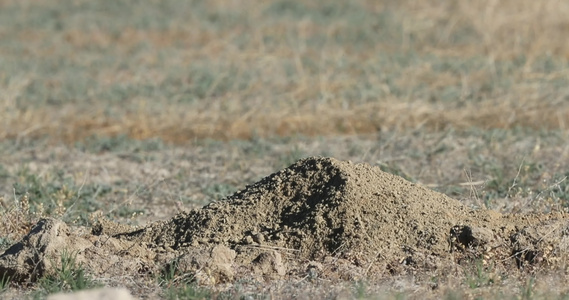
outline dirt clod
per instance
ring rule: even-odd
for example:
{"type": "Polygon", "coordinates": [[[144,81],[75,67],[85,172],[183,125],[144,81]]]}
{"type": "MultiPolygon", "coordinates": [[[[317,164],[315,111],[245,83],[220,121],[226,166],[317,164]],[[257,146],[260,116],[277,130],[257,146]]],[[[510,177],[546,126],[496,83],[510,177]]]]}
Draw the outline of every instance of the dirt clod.
{"type": "MultiPolygon", "coordinates": [[[[20,242],[0,256],[0,272],[22,279],[38,272],[22,255],[48,255],[56,249],[72,248],[91,258],[89,266],[102,272],[109,269],[97,268],[95,256],[105,252],[105,261],[114,257],[137,261],[129,267],[131,272],[149,271],[175,262],[178,270],[202,284],[215,284],[254,274],[268,280],[288,276],[340,279],[389,276],[421,269],[438,269],[442,266],[481,258],[515,268],[540,265],[553,267],[567,253],[568,235],[566,216],[563,212],[540,215],[502,215],[493,211],[469,209],[458,201],[366,164],[355,164],[330,158],[311,157],[304,159],[253,184],[225,199],[195,210],[178,214],[171,219],[150,224],[144,228],[114,230],[106,223],[99,223],[89,238],[77,238],[62,222],[44,219],[20,242]]],[[[42,257],[34,257],[31,261],[42,261],[42,257]]],[[[40,269],[50,268],[44,261],[40,269]]]]}
{"type": "Polygon", "coordinates": [[[275,251],[270,251],[268,252],[264,252],[260,254],[257,258],[253,260],[253,265],[254,273],[263,275],[272,276],[276,275],[283,276],[286,274],[286,268],[283,263],[282,258],[279,252],[275,251]]]}
{"type": "Polygon", "coordinates": [[[69,228],[64,222],[53,219],[41,219],[21,241],[15,244],[5,251],[0,257],[0,271],[3,275],[8,276],[15,281],[35,280],[40,277],[52,273],[61,261],[60,258],[63,255],[74,255],[75,252],[80,252],[93,246],[88,240],[82,238],[72,234],[69,228]]]}

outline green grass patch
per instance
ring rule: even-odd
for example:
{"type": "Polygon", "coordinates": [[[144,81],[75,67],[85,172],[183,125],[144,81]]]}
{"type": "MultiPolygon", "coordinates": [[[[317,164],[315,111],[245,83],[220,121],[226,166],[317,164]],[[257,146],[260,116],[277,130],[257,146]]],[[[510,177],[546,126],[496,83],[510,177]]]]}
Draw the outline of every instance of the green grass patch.
{"type": "Polygon", "coordinates": [[[77,291],[102,286],[94,280],[88,275],[85,272],[82,265],[76,261],[76,254],[65,251],[61,254],[59,263],[57,262],[52,262],[58,266],[54,274],[50,274],[40,278],[37,284],[39,289],[33,296],[34,299],[39,299],[45,297],[45,295],[51,294],[63,291],[77,291]]]}
{"type": "Polygon", "coordinates": [[[166,299],[170,300],[187,299],[208,299],[212,297],[211,291],[199,286],[193,281],[193,277],[189,276],[192,274],[181,274],[178,268],[178,261],[175,259],[164,267],[159,274],[157,280],[159,285],[162,287],[163,291],[162,296],[166,299]]]}
{"type": "Polygon", "coordinates": [[[76,182],[74,177],[62,170],[55,169],[41,176],[31,171],[27,168],[21,168],[15,176],[13,185],[15,197],[19,198],[23,197],[27,197],[29,204],[29,213],[38,217],[45,216],[51,216],[63,218],[64,221],[74,223],[78,225],[89,225],[89,214],[102,208],[102,205],[97,198],[104,196],[112,191],[111,187],[106,185],[92,184],[85,184],[81,182],[76,182]]]}

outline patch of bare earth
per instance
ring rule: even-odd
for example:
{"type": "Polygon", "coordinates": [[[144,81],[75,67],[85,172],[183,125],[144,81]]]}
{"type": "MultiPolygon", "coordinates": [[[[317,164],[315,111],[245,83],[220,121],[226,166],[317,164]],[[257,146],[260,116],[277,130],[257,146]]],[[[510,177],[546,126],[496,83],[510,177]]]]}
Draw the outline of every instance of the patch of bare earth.
{"type": "Polygon", "coordinates": [[[72,229],[56,219],[43,219],[20,241],[0,255],[0,276],[5,274],[20,282],[30,282],[52,271],[61,251],[74,251],[88,270],[101,278],[155,274],[164,268],[175,263],[180,272],[203,285],[213,285],[251,278],[263,282],[273,282],[280,279],[320,278],[332,281],[347,280],[379,280],[420,271],[449,272],[459,266],[479,259],[483,264],[514,271],[531,272],[538,269],[560,269],[567,258],[568,232],[566,213],[506,215],[487,210],[473,210],[453,199],[366,164],[355,164],[330,158],[311,157],[304,159],[253,184],[222,201],[212,203],[202,208],[181,213],[166,221],[159,221],[140,228],[126,226],[102,220],[89,230],[85,228],[72,229]]]}

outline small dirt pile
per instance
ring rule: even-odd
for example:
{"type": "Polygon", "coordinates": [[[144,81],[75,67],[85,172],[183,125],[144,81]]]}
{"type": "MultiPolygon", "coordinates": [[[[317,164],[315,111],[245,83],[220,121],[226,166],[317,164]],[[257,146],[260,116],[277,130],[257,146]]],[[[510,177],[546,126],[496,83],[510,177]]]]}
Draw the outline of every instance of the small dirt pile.
{"type": "Polygon", "coordinates": [[[123,235],[175,249],[203,244],[247,245],[252,244],[280,247],[298,251],[303,259],[316,259],[335,253],[352,253],[363,258],[376,256],[401,254],[404,248],[419,248],[440,256],[449,250],[448,238],[449,230],[460,221],[476,218],[490,219],[489,213],[471,211],[457,201],[369,165],[344,162],[331,158],[306,158],[283,170],[269,176],[222,201],[210,204],[201,209],[178,215],[169,221],[156,223],[137,233],[123,235]]]}
{"type": "MultiPolygon", "coordinates": [[[[529,227],[563,220],[563,215],[504,216],[493,211],[469,209],[456,200],[366,164],[355,164],[330,158],[311,157],[301,160],[289,167],[271,175],[220,202],[210,204],[201,209],[178,215],[166,222],[158,222],[141,231],[125,234],[120,237],[147,242],[153,247],[180,248],[222,244],[238,250],[237,260],[245,265],[257,258],[258,252],[245,250],[241,246],[254,246],[293,251],[296,261],[323,261],[330,257],[342,258],[357,266],[364,267],[374,264],[385,271],[398,272],[398,263],[417,267],[436,268],[442,258],[453,258],[459,260],[464,256],[471,258],[483,257],[504,259],[508,257],[520,257],[521,261],[532,260],[538,255],[524,256],[537,244],[545,244],[545,239],[534,234],[530,239],[521,238],[529,227]]],[[[565,224],[555,224],[559,229],[564,228],[565,224]]],[[[559,232],[549,237],[559,237],[559,232]]],[[[557,244],[556,239],[549,244],[557,244]]]]}
{"type": "MultiPolygon", "coordinates": [[[[112,257],[122,261],[136,260],[140,269],[151,270],[155,266],[170,265],[175,257],[177,268],[209,283],[233,280],[243,274],[257,274],[269,279],[285,276],[304,276],[307,269],[317,270],[329,278],[355,278],[360,276],[397,274],[410,269],[435,269],[470,259],[482,259],[520,267],[539,264],[553,266],[564,259],[569,245],[567,219],[564,213],[541,215],[517,215],[505,216],[491,211],[470,209],[453,199],[366,164],[354,164],[330,158],[311,157],[301,160],[289,167],[269,176],[222,201],[212,203],[200,209],[176,215],[172,219],[151,224],[143,228],[135,229],[103,221],[94,226],[91,235],[75,236],[68,230],[63,231],[51,230],[57,238],[42,237],[41,225],[21,242],[13,246],[0,257],[0,272],[23,280],[29,271],[38,276],[38,267],[48,269],[45,256],[51,240],[60,248],[68,240],[67,247],[76,250],[89,267],[107,273],[117,263],[100,262],[106,268],[96,268],[97,259],[112,257]],[[322,265],[334,265],[322,273],[322,265]]],[[[55,220],[48,220],[51,229],[59,226],[55,220]]],[[[118,267],[115,273],[125,272],[118,267]]]]}

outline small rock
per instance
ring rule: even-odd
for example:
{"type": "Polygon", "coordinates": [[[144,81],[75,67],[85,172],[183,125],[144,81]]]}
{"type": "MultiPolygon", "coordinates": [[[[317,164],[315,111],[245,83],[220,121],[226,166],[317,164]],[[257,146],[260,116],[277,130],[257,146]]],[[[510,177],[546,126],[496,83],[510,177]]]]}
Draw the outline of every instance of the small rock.
{"type": "Polygon", "coordinates": [[[233,262],[236,256],[236,252],[233,250],[223,245],[217,245],[212,249],[211,253],[212,267],[217,273],[217,278],[216,282],[228,282],[233,280],[234,273],[233,270],[233,262]]]}
{"type": "Polygon", "coordinates": [[[259,274],[268,275],[272,278],[274,275],[283,276],[286,274],[286,267],[282,260],[281,254],[276,251],[272,251],[268,252],[261,253],[254,261],[253,260],[255,273],[259,274]]]}
{"type": "Polygon", "coordinates": [[[264,235],[261,233],[257,233],[257,234],[253,236],[254,243],[255,242],[259,244],[262,244],[265,240],[264,235]]]}
{"type": "Polygon", "coordinates": [[[248,245],[250,245],[254,243],[254,241],[252,237],[250,236],[246,236],[244,240],[244,243],[248,245]]]}

